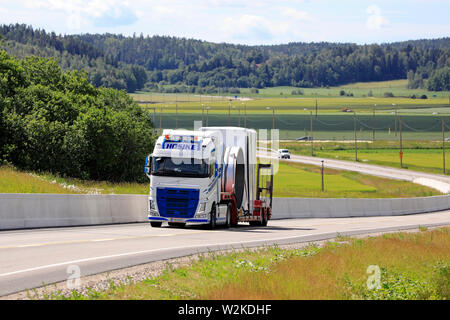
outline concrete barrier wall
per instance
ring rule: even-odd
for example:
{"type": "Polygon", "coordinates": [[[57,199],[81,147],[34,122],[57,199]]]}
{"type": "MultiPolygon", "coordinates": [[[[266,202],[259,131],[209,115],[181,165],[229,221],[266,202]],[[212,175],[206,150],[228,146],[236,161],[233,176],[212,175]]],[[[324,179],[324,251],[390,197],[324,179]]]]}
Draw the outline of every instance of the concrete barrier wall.
{"type": "Polygon", "coordinates": [[[141,222],[147,220],[147,195],[83,195],[33,194],[0,194],[0,230],[11,229],[33,228],[46,227],[58,227],[103,224],[122,223],[141,222]]]}
{"type": "Polygon", "coordinates": [[[368,199],[343,198],[335,199],[303,198],[274,198],[273,203],[273,214],[272,219],[301,218],[327,218],[350,217],[379,216],[405,215],[430,212],[450,209],[450,194],[443,196],[439,196],[418,198],[368,199]]]}
{"type": "MultiPolygon", "coordinates": [[[[62,227],[88,225],[122,223],[143,222],[147,221],[147,195],[67,195],[45,194],[0,194],[0,230],[48,227],[62,227]]],[[[306,198],[274,198],[272,219],[301,218],[314,218],[403,215],[436,211],[450,209],[450,195],[442,196],[419,198],[391,199],[328,199],[306,198]]]]}

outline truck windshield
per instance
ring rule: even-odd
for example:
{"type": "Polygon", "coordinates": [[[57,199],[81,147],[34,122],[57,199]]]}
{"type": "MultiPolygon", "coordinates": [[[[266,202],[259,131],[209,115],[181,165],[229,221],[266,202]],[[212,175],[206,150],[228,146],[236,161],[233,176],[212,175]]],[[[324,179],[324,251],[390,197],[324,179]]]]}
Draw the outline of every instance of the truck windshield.
{"type": "Polygon", "coordinates": [[[200,178],[209,177],[209,165],[204,161],[206,160],[180,158],[166,157],[154,157],[152,163],[152,167],[151,174],[157,176],[187,177],[195,177],[200,178]]]}

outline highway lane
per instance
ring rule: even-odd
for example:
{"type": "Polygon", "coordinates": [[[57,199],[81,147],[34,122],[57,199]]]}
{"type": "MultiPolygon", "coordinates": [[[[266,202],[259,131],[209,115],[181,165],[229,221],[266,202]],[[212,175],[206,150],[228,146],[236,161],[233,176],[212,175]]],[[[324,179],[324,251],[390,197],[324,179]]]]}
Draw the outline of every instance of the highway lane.
{"type": "MultiPolygon", "coordinates": [[[[291,155],[291,159],[285,161],[296,162],[320,166],[323,159],[324,163],[324,167],[333,169],[354,171],[364,174],[372,175],[386,178],[409,181],[434,188],[445,194],[450,192],[450,177],[438,174],[434,174],[410,170],[408,169],[399,169],[357,162],[316,157],[295,155],[291,155]]],[[[273,152],[269,152],[262,150],[258,150],[258,157],[265,158],[276,158],[273,152]]]]}
{"type": "Polygon", "coordinates": [[[82,276],[99,273],[155,261],[222,249],[249,247],[265,245],[315,241],[332,238],[339,234],[350,235],[415,228],[420,226],[450,225],[450,210],[440,212],[407,216],[377,217],[278,220],[270,221],[268,227],[248,227],[245,223],[235,228],[210,230],[200,227],[189,227],[184,229],[167,227],[159,228],[151,228],[147,223],[82,227],[5,231],[0,232],[0,296],[52,283],[66,280],[68,276],[67,268],[70,264],[80,266],[82,276]]]}

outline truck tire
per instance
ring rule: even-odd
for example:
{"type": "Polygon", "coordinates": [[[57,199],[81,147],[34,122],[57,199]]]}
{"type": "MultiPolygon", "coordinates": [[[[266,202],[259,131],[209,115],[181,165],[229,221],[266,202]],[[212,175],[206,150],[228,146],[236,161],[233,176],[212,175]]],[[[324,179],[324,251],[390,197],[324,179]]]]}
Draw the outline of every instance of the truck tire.
{"type": "Polygon", "coordinates": [[[226,217],[226,221],[225,228],[230,228],[232,224],[232,208],[231,204],[228,204],[227,208],[226,217]]]}
{"type": "Polygon", "coordinates": [[[151,227],[161,227],[162,226],[162,222],[150,222],[151,227]]]}
{"type": "Polygon", "coordinates": [[[263,227],[267,226],[268,222],[268,217],[267,210],[264,210],[263,217],[261,224],[261,226],[265,226],[263,227]]]}
{"type": "Polygon", "coordinates": [[[213,204],[210,215],[209,229],[214,230],[216,226],[216,206],[217,205],[213,204]]]}

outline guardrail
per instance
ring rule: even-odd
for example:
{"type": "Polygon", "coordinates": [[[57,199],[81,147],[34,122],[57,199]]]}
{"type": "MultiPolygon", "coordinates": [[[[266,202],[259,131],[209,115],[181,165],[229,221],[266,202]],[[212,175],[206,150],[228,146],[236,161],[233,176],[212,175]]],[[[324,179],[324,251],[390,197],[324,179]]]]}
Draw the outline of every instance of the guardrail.
{"type": "MultiPolygon", "coordinates": [[[[147,222],[147,195],[69,195],[47,194],[0,194],[0,230],[52,227],[62,227],[141,222],[147,222]]],[[[301,218],[313,218],[403,215],[440,211],[450,209],[450,195],[418,198],[387,199],[362,199],[346,198],[342,199],[294,198],[274,198],[272,219],[301,218]]]]}

